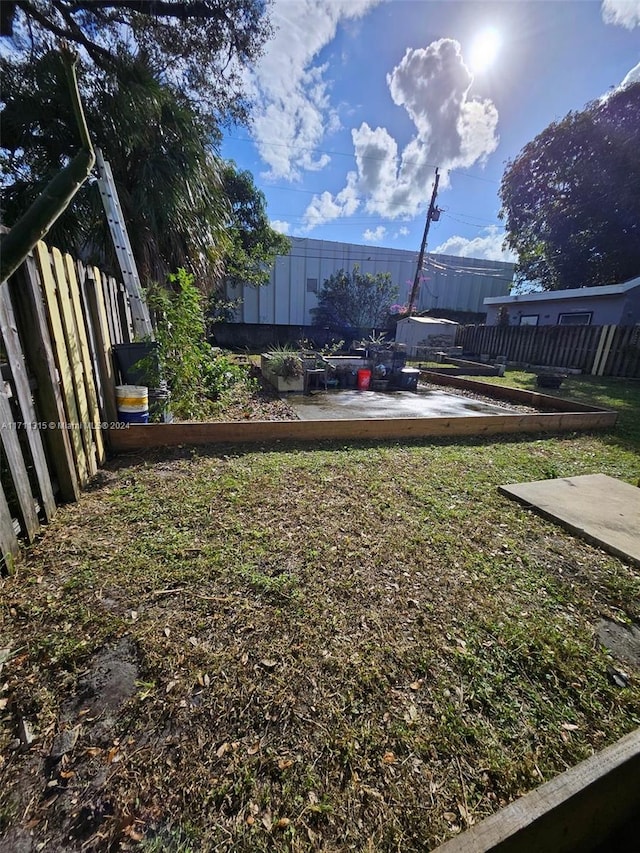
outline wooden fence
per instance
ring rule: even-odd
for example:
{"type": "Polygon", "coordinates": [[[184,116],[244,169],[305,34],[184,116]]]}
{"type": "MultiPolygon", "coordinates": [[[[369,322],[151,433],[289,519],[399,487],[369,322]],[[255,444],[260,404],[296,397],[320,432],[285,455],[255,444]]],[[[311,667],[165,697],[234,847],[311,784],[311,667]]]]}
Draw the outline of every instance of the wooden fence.
{"type": "Polygon", "coordinates": [[[50,520],[59,502],[78,500],[79,492],[105,458],[106,426],[116,422],[115,388],[111,350],[112,344],[131,342],[133,332],[128,297],[123,286],[94,267],[87,267],[41,241],[18,271],[0,286],[0,356],[2,375],[0,393],[0,551],[5,567],[10,567],[21,537],[32,542],[42,523],[50,520]]]}
{"type": "Polygon", "coordinates": [[[605,326],[467,326],[458,328],[455,342],[457,346],[462,346],[465,353],[488,355],[491,360],[504,355],[508,361],[528,365],[578,369],[588,374],[633,378],[640,378],[640,325],[628,326],[605,325],[605,326]]]}

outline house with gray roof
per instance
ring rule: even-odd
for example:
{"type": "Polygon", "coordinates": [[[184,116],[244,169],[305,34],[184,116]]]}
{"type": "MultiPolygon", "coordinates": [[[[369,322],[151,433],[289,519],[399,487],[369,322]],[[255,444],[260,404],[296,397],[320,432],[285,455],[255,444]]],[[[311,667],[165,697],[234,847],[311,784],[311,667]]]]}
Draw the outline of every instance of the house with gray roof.
{"type": "Polygon", "coordinates": [[[509,325],[594,325],[598,326],[611,324],[623,326],[632,326],[640,323],[640,276],[621,284],[501,296],[492,296],[484,299],[487,316],[486,325],[497,325],[507,317],[509,325]]]}

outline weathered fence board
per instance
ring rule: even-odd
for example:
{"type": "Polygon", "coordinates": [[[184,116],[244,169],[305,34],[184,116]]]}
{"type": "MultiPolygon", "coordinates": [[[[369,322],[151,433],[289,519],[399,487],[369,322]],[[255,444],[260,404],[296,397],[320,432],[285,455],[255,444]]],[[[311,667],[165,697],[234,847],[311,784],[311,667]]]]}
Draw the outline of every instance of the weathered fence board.
{"type": "Polygon", "coordinates": [[[69,288],[69,292],[77,333],[79,350],[83,371],[83,375],[88,408],[88,420],[85,428],[89,433],[94,444],[94,450],[98,463],[103,463],[105,456],[105,452],[101,429],[101,417],[98,405],[92,365],[87,335],[74,263],[72,257],[67,254],[64,259],[69,288]]]}
{"type": "Polygon", "coordinates": [[[115,398],[115,381],[112,358],[112,341],[109,330],[108,315],[104,301],[102,286],[102,275],[96,267],[87,269],[85,288],[96,345],[95,355],[99,365],[99,372],[104,398],[106,421],[113,423],[117,421],[117,412],[115,398]]]}
{"type": "MultiPolygon", "coordinates": [[[[65,421],[65,412],[53,347],[48,326],[45,306],[37,267],[33,257],[29,256],[24,264],[10,280],[10,290],[23,332],[23,339],[30,342],[24,353],[29,371],[36,381],[37,421],[57,424],[65,421]]],[[[69,431],[62,429],[44,431],[43,438],[52,472],[56,479],[60,498],[65,501],[76,501],[79,495],[79,484],[69,431]]]]}
{"type": "Polygon", "coordinates": [[[0,383],[0,446],[6,463],[0,488],[0,554],[9,568],[22,536],[32,540],[40,528],[40,520],[50,521],[56,511],[56,500],[77,501],[82,487],[105,459],[105,445],[109,435],[104,423],[117,421],[111,348],[114,341],[131,341],[133,334],[132,314],[127,293],[119,282],[95,268],[86,269],[81,263],[40,241],[18,270],[0,288],[0,340],[9,366],[3,366],[6,382],[0,383]]]}
{"type": "Polygon", "coordinates": [[[62,255],[58,249],[53,248],[52,253],[57,289],[58,304],[62,321],[64,338],[66,345],[78,414],[78,419],[73,418],[70,425],[74,432],[78,431],[81,437],[87,463],[87,471],[89,476],[94,475],[97,471],[96,453],[91,434],[88,401],[84,381],[84,370],[80,355],[79,338],[69,292],[65,266],[63,260],[62,255]]]}
{"type": "MultiPolygon", "coordinates": [[[[74,391],[74,379],[65,342],[65,334],[57,300],[56,287],[52,272],[49,253],[44,243],[38,243],[35,249],[39,267],[52,338],[57,365],[59,370],[66,416],[63,420],[65,424],[80,424],[80,419],[74,391]]],[[[69,429],[80,482],[83,486],[88,480],[87,460],[80,432],[76,429],[69,429]]]]}
{"type": "Polygon", "coordinates": [[[22,417],[22,425],[33,463],[39,491],[39,497],[46,519],[50,520],[55,512],[55,500],[40,431],[37,425],[37,419],[35,411],[21,343],[19,338],[16,319],[11,301],[8,282],[4,282],[0,287],[0,327],[9,363],[16,395],[22,417]]]}
{"type": "Polygon", "coordinates": [[[545,366],[579,370],[596,375],[601,375],[640,378],[640,333],[634,330],[638,327],[594,326],[465,326],[457,329],[455,344],[463,347],[465,353],[486,356],[491,360],[503,355],[510,362],[534,366],[545,366]]]}
{"type": "Polygon", "coordinates": [[[0,431],[0,438],[7,461],[20,511],[24,529],[30,542],[34,539],[40,528],[28,474],[25,463],[18,433],[6,390],[6,383],[2,382],[0,389],[0,422],[3,427],[0,431]]]}
{"type": "Polygon", "coordinates": [[[0,487],[0,551],[5,562],[10,566],[11,556],[17,552],[18,548],[18,540],[13,525],[13,521],[6,498],[2,489],[0,487]]]}

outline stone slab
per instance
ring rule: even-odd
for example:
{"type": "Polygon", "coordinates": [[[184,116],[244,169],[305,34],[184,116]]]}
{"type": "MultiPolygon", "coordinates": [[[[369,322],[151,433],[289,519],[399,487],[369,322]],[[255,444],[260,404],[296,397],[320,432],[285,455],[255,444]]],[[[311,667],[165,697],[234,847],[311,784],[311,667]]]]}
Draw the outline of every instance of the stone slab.
{"type": "Polygon", "coordinates": [[[499,487],[500,492],[526,505],[533,507],[543,515],[592,543],[600,546],[611,553],[640,566],[640,488],[602,474],[593,474],[573,477],[504,485],[499,487]]]}

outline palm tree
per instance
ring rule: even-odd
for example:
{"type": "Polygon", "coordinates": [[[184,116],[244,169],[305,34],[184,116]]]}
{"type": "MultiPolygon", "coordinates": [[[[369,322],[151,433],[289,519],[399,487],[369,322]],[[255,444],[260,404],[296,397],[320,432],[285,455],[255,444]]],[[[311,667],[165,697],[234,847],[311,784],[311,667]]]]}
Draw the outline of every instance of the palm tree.
{"type": "MultiPolygon", "coordinates": [[[[165,281],[168,274],[182,267],[193,274],[200,288],[209,292],[220,284],[229,239],[225,230],[231,212],[223,187],[221,163],[214,152],[215,132],[178,92],[157,80],[143,54],[122,60],[115,75],[108,76],[96,71],[85,81],[83,94],[91,136],[111,165],[142,281],[165,281]]],[[[20,64],[3,59],[4,95],[2,161],[4,167],[3,214],[6,224],[12,223],[74,152],[68,141],[75,139],[70,101],[62,82],[60,64],[55,53],[47,53],[36,62],[20,64]]],[[[81,190],[71,208],[60,218],[48,237],[53,243],[90,261],[117,271],[115,258],[95,179],[81,190]]]]}

